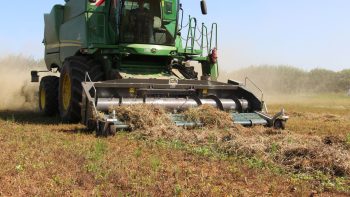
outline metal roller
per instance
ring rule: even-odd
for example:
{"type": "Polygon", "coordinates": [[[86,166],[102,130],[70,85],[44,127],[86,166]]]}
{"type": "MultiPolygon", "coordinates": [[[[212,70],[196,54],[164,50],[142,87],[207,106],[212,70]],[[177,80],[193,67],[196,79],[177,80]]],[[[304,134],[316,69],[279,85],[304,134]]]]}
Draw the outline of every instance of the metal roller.
{"type": "MultiPolygon", "coordinates": [[[[98,110],[102,111],[106,111],[112,106],[122,106],[140,104],[146,104],[158,106],[163,107],[169,110],[186,110],[190,108],[198,107],[200,105],[210,105],[214,107],[221,105],[225,111],[237,111],[237,105],[234,100],[230,99],[218,99],[222,103],[218,104],[216,100],[210,99],[201,99],[199,104],[195,99],[177,98],[144,98],[146,99],[140,98],[99,98],[96,105],[98,110]]],[[[245,111],[248,107],[248,101],[244,99],[239,99],[240,104],[245,111]]]]}

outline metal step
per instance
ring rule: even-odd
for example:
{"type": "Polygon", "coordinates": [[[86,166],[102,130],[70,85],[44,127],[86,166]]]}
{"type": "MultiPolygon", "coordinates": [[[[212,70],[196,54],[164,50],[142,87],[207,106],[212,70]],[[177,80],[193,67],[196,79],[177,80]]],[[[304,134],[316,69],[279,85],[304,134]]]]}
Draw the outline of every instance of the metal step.
{"type": "Polygon", "coordinates": [[[233,113],[231,114],[235,124],[240,124],[245,126],[262,125],[266,125],[268,124],[267,120],[264,119],[256,113],[233,113]]]}

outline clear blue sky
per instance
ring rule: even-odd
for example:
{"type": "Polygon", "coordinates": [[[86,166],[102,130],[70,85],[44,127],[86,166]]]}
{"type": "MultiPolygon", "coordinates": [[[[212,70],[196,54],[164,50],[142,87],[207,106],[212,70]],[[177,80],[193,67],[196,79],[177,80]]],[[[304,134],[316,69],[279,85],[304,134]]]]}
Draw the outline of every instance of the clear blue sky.
{"type": "MultiPolygon", "coordinates": [[[[294,65],[307,70],[318,67],[338,70],[350,68],[350,0],[344,0],[216,0],[207,0],[209,14],[203,17],[200,13],[199,0],[182,0],[186,14],[197,16],[202,22],[219,22],[219,53],[221,66],[225,69],[232,69],[251,65],[272,64],[277,65],[281,64],[294,65]]],[[[0,53],[4,54],[17,52],[38,58],[43,58],[43,47],[41,43],[43,36],[43,13],[49,12],[53,4],[65,2],[61,0],[23,1],[16,2],[12,1],[3,4],[0,14],[0,43],[0,53]]]]}

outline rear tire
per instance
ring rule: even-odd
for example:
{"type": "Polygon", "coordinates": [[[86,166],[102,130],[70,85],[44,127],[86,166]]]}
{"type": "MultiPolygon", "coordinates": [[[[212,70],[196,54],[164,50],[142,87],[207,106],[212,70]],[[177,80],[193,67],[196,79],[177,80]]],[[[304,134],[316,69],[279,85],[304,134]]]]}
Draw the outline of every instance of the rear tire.
{"type": "Polygon", "coordinates": [[[57,114],[58,112],[58,94],[59,78],[55,76],[45,76],[47,77],[43,77],[40,83],[39,90],[39,109],[44,115],[49,116],[53,116],[57,114]]]}
{"type": "Polygon", "coordinates": [[[87,71],[92,81],[99,81],[103,79],[102,66],[94,60],[87,57],[77,56],[73,56],[75,57],[67,58],[61,71],[61,74],[59,86],[59,109],[61,118],[65,122],[76,123],[81,120],[81,113],[82,91],[82,87],[81,83],[85,80],[85,75],[87,71]]]}

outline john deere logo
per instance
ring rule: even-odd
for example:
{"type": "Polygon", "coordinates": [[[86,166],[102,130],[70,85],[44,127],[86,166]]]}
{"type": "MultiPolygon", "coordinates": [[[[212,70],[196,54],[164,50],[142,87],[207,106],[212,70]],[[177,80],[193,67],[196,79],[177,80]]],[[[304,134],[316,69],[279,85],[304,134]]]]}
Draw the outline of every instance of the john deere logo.
{"type": "Polygon", "coordinates": [[[157,49],[156,48],[152,48],[151,51],[151,52],[155,54],[156,52],[157,54],[157,49]]]}

